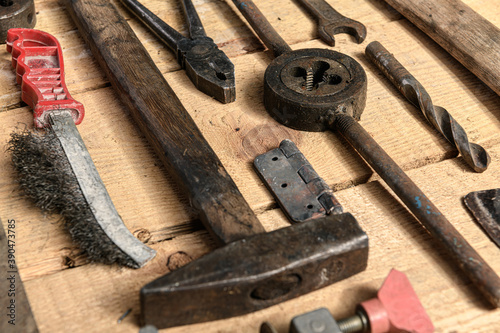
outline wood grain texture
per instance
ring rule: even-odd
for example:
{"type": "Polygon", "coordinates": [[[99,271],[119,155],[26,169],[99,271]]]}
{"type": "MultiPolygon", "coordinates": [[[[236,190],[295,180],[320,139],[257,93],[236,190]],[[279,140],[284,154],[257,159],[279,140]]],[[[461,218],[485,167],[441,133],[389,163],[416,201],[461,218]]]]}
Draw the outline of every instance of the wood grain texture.
{"type": "MultiPolygon", "coordinates": [[[[275,147],[285,138],[293,140],[328,184],[338,191],[334,193],[346,210],[356,217],[370,238],[370,258],[366,272],[321,290],[259,312],[227,320],[170,329],[164,332],[257,332],[262,321],[268,320],[282,333],[288,332],[289,321],[293,316],[325,305],[337,319],[352,314],[356,304],[374,295],[392,267],[406,273],[439,332],[500,332],[498,321],[499,310],[492,311],[461,272],[446,260],[443,249],[426,233],[411,214],[363,160],[337,134],[300,132],[278,125],[267,113],[262,102],[263,73],[272,58],[230,0],[196,0],[195,4],[208,33],[230,57],[236,68],[237,101],[225,106],[196,90],[169,51],[116,1],[117,8],[125,17],[265,228],[270,231],[289,224],[252,168],[253,158],[275,147]]],[[[79,130],[121,216],[130,230],[158,251],[158,256],[149,266],[137,271],[87,264],[60,226],[59,216],[44,216],[18,192],[5,145],[10,132],[16,128],[32,127],[31,111],[20,104],[20,89],[15,83],[8,53],[0,47],[0,220],[16,219],[19,226],[18,265],[41,332],[138,332],[138,292],[141,286],[177,267],[214,249],[215,243],[202,226],[182,189],[169,174],[100,68],[63,5],[56,0],[37,0],[38,28],[54,34],[62,44],[66,68],[66,81],[73,97],[86,105],[86,116],[79,130]],[[129,309],[133,310],[118,324],[118,319],[129,309]]],[[[351,55],[366,69],[368,81],[368,101],[360,123],[428,196],[495,270],[500,273],[498,250],[481,231],[463,205],[461,199],[467,192],[500,186],[500,98],[437,44],[382,0],[327,1],[340,12],[365,24],[369,30],[367,40],[358,46],[349,35],[337,34],[335,50],[351,55]],[[423,117],[364,56],[364,48],[372,40],[380,40],[425,87],[436,104],[445,107],[464,128],[471,140],[485,147],[492,157],[491,167],[483,174],[471,173],[455,149],[430,126],[423,117]]],[[[318,39],[315,20],[293,0],[254,1],[292,49],[327,46],[318,39]]],[[[187,32],[179,1],[143,0],[144,4],[183,34],[187,32]]],[[[499,26],[500,9],[496,1],[466,0],[466,4],[499,26]]]]}
{"type": "MultiPolygon", "coordinates": [[[[385,0],[392,6],[433,39],[467,68],[481,79],[493,90],[500,95],[500,48],[500,29],[477,13],[460,0],[441,0],[437,1],[427,0],[423,1],[403,0],[385,0]]],[[[494,0],[492,6],[499,6],[494,0]]]]}
{"type": "Polygon", "coordinates": [[[66,4],[82,35],[123,102],[128,108],[138,126],[151,144],[167,169],[178,179],[179,184],[188,195],[192,207],[198,210],[200,218],[213,236],[223,244],[244,238],[265,231],[251,209],[194,122],[160,72],[135,34],[113,5],[107,1],[69,0],[66,4]]]}

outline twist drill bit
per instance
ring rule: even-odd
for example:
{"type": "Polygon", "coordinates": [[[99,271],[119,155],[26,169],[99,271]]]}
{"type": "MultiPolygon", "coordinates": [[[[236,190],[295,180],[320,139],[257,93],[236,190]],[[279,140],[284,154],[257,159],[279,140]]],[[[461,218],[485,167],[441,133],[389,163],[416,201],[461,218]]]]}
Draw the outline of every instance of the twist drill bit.
{"type": "Polygon", "coordinates": [[[447,110],[442,107],[433,105],[431,98],[422,85],[396,60],[394,56],[387,51],[379,42],[375,41],[369,44],[366,49],[366,54],[371,60],[415,107],[419,108],[424,114],[426,118],[436,129],[440,131],[449,142],[455,145],[466,162],[477,172],[484,172],[487,168],[490,162],[490,157],[484,148],[477,144],[469,142],[467,135],[462,127],[450,114],[447,110]]]}

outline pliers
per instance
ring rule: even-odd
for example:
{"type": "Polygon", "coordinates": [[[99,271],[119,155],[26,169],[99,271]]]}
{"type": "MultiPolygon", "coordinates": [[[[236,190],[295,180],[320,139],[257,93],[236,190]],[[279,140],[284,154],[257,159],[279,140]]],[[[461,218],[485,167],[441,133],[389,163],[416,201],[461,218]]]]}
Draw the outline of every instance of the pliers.
{"type": "Polygon", "coordinates": [[[200,19],[191,1],[192,0],[182,0],[183,7],[187,20],[190,38],[186,38],[159,18],[136,0],[121,0],[122,3],[131,11],[153,32],[170,48],[175,52],[178,61],[182,68],[184,68],[189,78],[197,88],[199,90],[223,103],[229,103],[235,101],[235,87],[234,66],[227,56],[217,46],[211,38],[207,36],[200,19]]]}

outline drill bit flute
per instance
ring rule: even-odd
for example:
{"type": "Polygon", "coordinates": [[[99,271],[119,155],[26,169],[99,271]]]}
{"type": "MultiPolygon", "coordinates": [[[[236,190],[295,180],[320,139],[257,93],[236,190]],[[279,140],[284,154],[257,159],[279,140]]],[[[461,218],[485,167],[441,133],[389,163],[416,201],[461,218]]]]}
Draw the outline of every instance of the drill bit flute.
{"type": "Polygon", "coordinates": [[[366,54],[369,58],[386,76],[411,103],[422,111],[429,122],[439,131],[440,131],[449,142],[455,145],[467,164],[471,166],[476,172],[484,172],[487,168],[490,162],[490,157],[484,148],[477,144],[469,142],[467,135],[464,130],[445,108],[433,105],[432,101],[429,95],[422,85],[377,41],[369,43],[366,49],[366,54]]]}

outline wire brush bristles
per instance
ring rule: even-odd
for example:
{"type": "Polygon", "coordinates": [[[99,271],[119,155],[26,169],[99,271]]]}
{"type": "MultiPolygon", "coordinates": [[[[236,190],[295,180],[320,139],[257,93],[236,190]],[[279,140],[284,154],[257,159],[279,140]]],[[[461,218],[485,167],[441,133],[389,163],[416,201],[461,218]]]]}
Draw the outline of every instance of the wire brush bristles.
{"type": "Polygon", "coordinates": [[[59,141],[54,133],[50,129],[43,132],[33,132],[27,130],[12,133],[6,149],[12,153],[12,163],[18,175],[18,182],[25,195],[31,198],[42,211],[48,213],[58,213],[63,216],[65,227],[69,232],[74,242],[88,257],[90,261],[108,264],[116,263],[123,266],[138,268],[137,264],[114,244],[100,227],[90,209],[59,141]]]}

